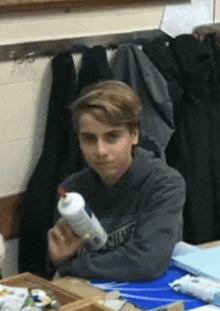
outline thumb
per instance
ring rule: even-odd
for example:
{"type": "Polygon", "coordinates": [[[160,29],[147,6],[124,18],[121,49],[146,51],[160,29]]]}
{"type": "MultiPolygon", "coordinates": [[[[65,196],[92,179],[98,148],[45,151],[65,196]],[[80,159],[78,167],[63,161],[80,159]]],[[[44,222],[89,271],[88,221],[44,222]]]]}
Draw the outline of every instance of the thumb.
{"type": "Polygon", "coordinates": [[[80,244],[82,245],[88,242],[89,238],[90,238],[90,234],[88,232],[84,232],[79,239],[80,239],[80,244]]]}

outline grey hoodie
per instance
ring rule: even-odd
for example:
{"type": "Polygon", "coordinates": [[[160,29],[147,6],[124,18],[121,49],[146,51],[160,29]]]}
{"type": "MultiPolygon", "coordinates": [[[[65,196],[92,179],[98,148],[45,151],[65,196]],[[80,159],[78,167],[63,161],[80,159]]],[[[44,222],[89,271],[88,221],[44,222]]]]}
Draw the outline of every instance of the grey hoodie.
{"type": "Polygon", "coordinates": [[[157,158],[150,152],[138,147],[135,151],[133,160],[131,165],[117,184],[110,187],[104,184],[100,178],[91,168],[87,168],[80,172],[70,176],[60,185],[69,192],[75,191],[81,193],[92,211],[93,211],[108,234],[108,239],[106,244],[100,251],[92,252],[87,249],[81,250],[75,259],[68,263],[58,266],[58,270],[61,276],[72,276],[86,278],[116,279],[123,280],[139,280],[143,278],[154,278],[159,276],[167,269],[171,252],[174,246],[182,237],[182,211],[185,200],[185,182],[181,175],[162,160],[157,158]]]}

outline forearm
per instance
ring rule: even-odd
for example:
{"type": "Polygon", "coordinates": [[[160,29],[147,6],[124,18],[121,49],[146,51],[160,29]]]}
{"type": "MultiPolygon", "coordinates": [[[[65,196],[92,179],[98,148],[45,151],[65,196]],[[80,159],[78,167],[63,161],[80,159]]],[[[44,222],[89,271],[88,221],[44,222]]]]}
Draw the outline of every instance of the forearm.
{"type": "Polygon", "coordinates": [[[179,239],[178,235],[161,239],[157,244],[148,243],[139,239],[130,241],[119,247],[113,251],[108,251],[102,254],[86,254],[83,256],[79,256],[67,264],[61,265],[57,268],[62,276],[70,275],[85,278],[117,279],[124,280],[138,280],[144,278],[155,278],[162,274],[167,269],[171,252],[175,244],[179,239]]]}

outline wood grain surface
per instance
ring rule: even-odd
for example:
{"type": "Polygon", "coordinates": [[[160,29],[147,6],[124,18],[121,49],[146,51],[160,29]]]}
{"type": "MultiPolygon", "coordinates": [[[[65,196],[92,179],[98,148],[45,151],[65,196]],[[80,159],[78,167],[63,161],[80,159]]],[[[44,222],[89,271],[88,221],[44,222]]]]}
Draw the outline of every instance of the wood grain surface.
{"type": "Polygon", "coordinates": [[[185,2],[189,2],[189,0],[116,0],[75,0],[0,0],[0,13],[9,12],[29,11],[36,10],[60,9],[69,12],[72,8],[81,7],[104,6],[110,6],[125,5],[146,4],[146,3],[154,5],[161,4],[174,3],[185,2]]]}
{"type": "Polygon", "coordinates": [[[8,239],[13,237],[17,235],[18,234],[19,226],[19,221],[23,208],[22,203],[23,193],[18,193],[20,194],[17,194],[0,198],[0,233],[2,233],[5,239],[8,239]]]}

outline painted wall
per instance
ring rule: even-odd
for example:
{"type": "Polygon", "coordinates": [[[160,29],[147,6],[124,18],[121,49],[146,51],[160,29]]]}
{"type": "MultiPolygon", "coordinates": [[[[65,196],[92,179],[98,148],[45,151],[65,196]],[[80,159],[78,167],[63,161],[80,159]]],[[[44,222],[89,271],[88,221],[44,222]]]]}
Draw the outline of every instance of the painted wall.
{"type": "Polygon", "coordinates": [[[220,0],[215,0],[214,16],[214,20],[216,23],[220,23],[220,0]]]}
{"type": "Polygon", "coordinates": [[[127,8],[125,7],[97,8],[82,9],[67,13],[59,11],[47,12],[42,13],[24,14],[8,14],[7,16],[3,15],[0,18],[0,24],[2,31],[0,42],[6,43],[32,41],[38,39],[42,40],[66,38],[71,38],[85,36],[123,32],[130,32],[130,31],[147,29],[158,28],[160,23],[163,10],[163,5],[154,6],[146,4],[147,5],[132,6],[127,8]]]}

